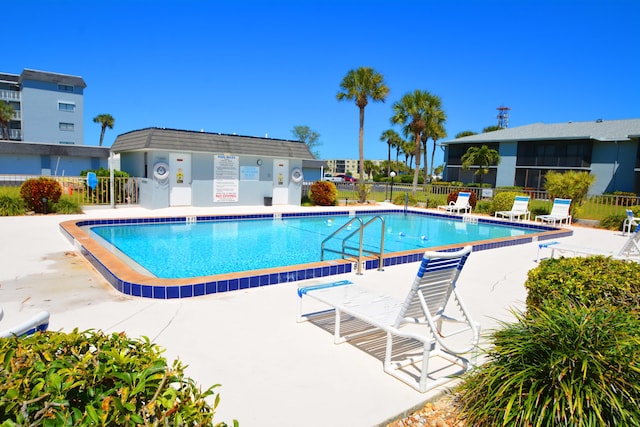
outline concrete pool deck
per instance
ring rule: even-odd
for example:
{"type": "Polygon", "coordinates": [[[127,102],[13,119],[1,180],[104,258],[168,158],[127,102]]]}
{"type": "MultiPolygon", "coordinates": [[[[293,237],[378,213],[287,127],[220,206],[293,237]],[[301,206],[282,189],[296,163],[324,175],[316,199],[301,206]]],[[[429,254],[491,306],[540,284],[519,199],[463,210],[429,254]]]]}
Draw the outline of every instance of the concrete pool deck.
{"type": "MultiPolygon", "coordinates": [[[[242,427],[289,426],[375,426],[383,424],[437,395],[441,389],[421,394],[382,371],[382,361],[350,344],[334,345],[332,334],[310,322],[296,323],[298,286],[343,279],[362,282],[390,293],[405,292],[417,270],[417,263],[387,267],[384,272],[366,271],[360,277],[353,273],[322,279],[315,279],[177,300],[156,300],[126,296],[115,291],[76,250],[60,231],[59,222],[73,219],[242,213],[286,212],[325,208],[302,208],[293,206],[147,209],[135,207],[88,209],[81,215],[47,215],[0,218],[0,301],[6,313],[0,329],[15,325],[43,308],[51,313],[50,330],[99,329],[109,333],[123,331],[133,337],[146,336],[166,350],[165,355],[169,360],[178,358],[188,365],[187,373],[204,388],[217,383],[222,397],[214,420],[229,422],[236,418],[242,427]]],[[[466,304],[485,332],[513,318],[510,310],[523,308],[526,295],[523,285],[530,269],[536,266],[538,243],[532,243],[477,252],[471,255],[460,277],[459,288],[466,304]]],[[[571,226],[574,236],[562,238],[563,242],[617,251],[628,238],[617,232],[571,226]]]]}

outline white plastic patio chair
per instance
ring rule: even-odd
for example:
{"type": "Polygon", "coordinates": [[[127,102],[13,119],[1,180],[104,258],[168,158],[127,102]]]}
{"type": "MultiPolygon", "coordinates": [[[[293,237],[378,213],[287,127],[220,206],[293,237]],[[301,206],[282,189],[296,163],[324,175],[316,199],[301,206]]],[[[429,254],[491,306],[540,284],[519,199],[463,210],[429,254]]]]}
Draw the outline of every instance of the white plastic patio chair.
{"type": "Polygon", "coordinates": [[[507,217],[512,221],[515,219],[519,219],[523,216],[523,219],[530,220],[530,212],[528,206],[530,200],[530,196],[516,196],[511,210],[507,211],[496,211],[494,216],[506,218],[507,217]]]}
{"type": "Polygon", "coordinates": [[[594,247],[589,247],[577,245],[566,244],[561,242],[555,241],[539,244],[537,261],[540,261],[540,249],[550,249],[551,253],[550,257],[554,258],[556,252],[563,254],[570,254],[574,256],[595,256],[600,255],[605,256],[609,256],[616,259],[623,259],[640,262],[640,227],[636,227],[635,231],[631,234],[617,253],[614,251],[607,251],[594,247]]]}
{"type": "MultiPolygon", "coordinates": [[[[0,338],[9,338],[15,336],[20,337],[30,335],[39,331],[46,331],[48,327],[50,315],[47,311],[43,311],[22,323],[0,332],[0,338]]],[[[2,307],[0,307],[0,320],[2,320],[4,313],[2,307]]]]}
{"type": "Polygon", "coordinates": [[[462,355],[475,351],[479,340],[480,326],[472,320],[456,288],[457,279],[471,251],[471,245],[454,252],[426,252],[419,267],[418,272],[408,293],[404,299],[399,299],[367,289],[366,285],[359,285],[346,281],[299,288],[298,322],[311,319],[321,314],[326,315],[326,311],[303,314],[302,301],[305,296],[332,308],[335,313],[334,340],[336,344],[381,331],[386,333],[385,355],[383,365],[384,371],[421,392],[425,392],[455,378],[448,375],[436,376],[434,372],[429,372],[429,359],[436,356],[447,360],[448,366],[460,367],[454,375],[464,373],[472,363],[462,355]],[[412,340],[420,344],[420,355],[402,356],[402,345],[398,345],[394,354],[394,338],[399,341],[412,340]],[[340,334],[343,323],[360,320],[371,327],[346,335],[340,334]]]}
{"type": "Polygon", "coordinates": [[[630,233],[636,228],[633,227],[637,227],[640,222],[640,218],[634,216],[634,214],[632,210],[628,209],[626,211],[626,217],[623,224],[623,235],[627,235],[625,234],[630,233]]]}
{"type": "Polygon", "coordinates": [[[469,201],[471,194],[470,192],[458,192],[457,198],[455,202],[451,201],[448,205],[442,205],[438,206],[438,209],[444,210],[448,212],[453,212],[460,213],[461,210],[467,213],[471,211],[471,206],[469,203],[469,201]]]}
{"type": "Polygon", "coordinates": [[[555,198],[552,207],[550,214],[546,215],[539,215],[535,217],[536,222],[538,219],[542,222],[551,223],[554,225],[557,223],[561,224],[566,221],[567,226],[571,224],[572,217],[570,214],[570,206],[573,199],[567,199],[555,198]]]}

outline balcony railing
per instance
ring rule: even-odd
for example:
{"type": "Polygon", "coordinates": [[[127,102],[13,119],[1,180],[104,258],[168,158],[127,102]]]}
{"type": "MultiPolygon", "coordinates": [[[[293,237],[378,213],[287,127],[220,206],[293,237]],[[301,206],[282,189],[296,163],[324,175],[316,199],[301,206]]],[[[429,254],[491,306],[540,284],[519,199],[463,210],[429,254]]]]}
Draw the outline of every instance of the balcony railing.
{"type": "Polygon", "coordinates": [[[18,141],[22,140],[22,134],[20,129],[10,129],[10,140],[18,140],[18,141]]]}
{"type": "Polygon", "coordinates": [[[18,91],[0,90],[0,100],[11,101],[20,101],[21,99],[21,92],[18,91]]]}

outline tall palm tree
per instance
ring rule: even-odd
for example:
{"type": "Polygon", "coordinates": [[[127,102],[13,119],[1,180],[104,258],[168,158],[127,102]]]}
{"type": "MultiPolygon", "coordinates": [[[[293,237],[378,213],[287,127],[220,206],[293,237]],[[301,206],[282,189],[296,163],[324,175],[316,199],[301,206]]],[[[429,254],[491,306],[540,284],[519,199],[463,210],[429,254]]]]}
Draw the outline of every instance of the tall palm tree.
{"type": "MultiPolygon", "coordinates": [[[[373,102],[384,102],[389,93],[389,89],[384,82],[383,75],[377,72],[372,68],[368,67],[361,67],[355,70],[350,70],[345,76],[340,84],[341,91],[336,95],[337,101],[348,100],[353,100],[359,109],[359,180],[363,180],[365,174],[364,171],[364,110],[370,98],[373,102]]],[[[360,202],[364,202],[366,197],[366,192],[362,185],[359,192],[360,198],[360,202]]]]}
{"type": "MultiPolygon", "coordinates": [[[[380,138],[381,141],[386,141],[388,148],[387,176],[391,175],[390,174],[391,168],[391,147],[397,147],[401,139],[400,135],[394,130],[388,129],[383,132],[380,138]]],[[[397,162],[397,155],[396,160],[397,162]]]]}
{"type": "Polygon", "coordinates": [[[420,165],[421,139],[421,134],[426,130],[427,122],[427,115],[432,96],[428,91],[416,90],[404,95],[401,100],[393,104],[393,115],[390,121],[394,124],[403,125],[403,132],[406,136],[413,135],[415,165],[412,190],[412,194],[415,196],[417,189],[420,165]]]}
{"type": "Polygon", "coordinates": [[[93,118],[93,123],[101,123],[101,131],[99,143],[99,146],[102,146],[106,128],[113,129],[115,120],[110,114],[100,114],[93,118]]]}
{"type": "Polygon", "coordinates": [[[438,135],[444,131],[443,127],[447,117],[442,109],[442,102],[440,97],[430,94],[427,98],[428,102],[427,109],[425,112],[426,126],[421,135],[421,139],[423,152],[423,159],[424,163],[423,168],[423,176],[425,185],[428,181],[429,174],[428,170],[427,153],[428,153],[427,148],[428,139],[431,138],[434,143],[431,165],[431,172],[433,169],[433,158],[435,155],[435,145],[436,141],[439,137],[438,135]],[[434,134],[439,134],[434,137],[434,134]]]}
{"type": "Polygon", "coordinates": [[[436,150],[437,140],[439,140],[447,137],[447,133],[444,124],[446,121],[446,113],[441,110],[431,116],[429,127],[431,128],[430,132],[433,143],[433,146],[431,156],[431,161],[430,176],[433,176],[435,167],[434,163],[436,150]]]}
{"type": "Polygon", "coordinates": [[[481,146],[483,147],[472,146],[461,156],[462,165],[462,169],[467,170],[471,169],[473,166],[477,166],[478,170],[474,173],[480,177],[480,184],[482,187],[483,180],[483,176],[487,174],[491,165],[498,165],[501,160],[499,153],[495,149],[491,149],[486,145],[481,146]]]}
{"type": "Polygon", "coordinates": [[[8,102],[0,102],[0,139],[5,139],[10,140],[9,124],[13,116],[14,112],[13,108],[11,106],[8,102]]]}

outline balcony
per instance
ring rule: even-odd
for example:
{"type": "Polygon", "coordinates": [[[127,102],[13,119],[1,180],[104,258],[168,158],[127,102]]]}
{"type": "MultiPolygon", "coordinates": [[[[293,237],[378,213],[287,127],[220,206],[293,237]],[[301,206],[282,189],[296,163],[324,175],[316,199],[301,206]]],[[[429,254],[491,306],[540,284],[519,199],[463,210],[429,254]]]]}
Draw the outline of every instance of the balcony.
{"type": "Polygon", "coordinates": [[[0,90],[0,100],[9,101],[18,101],[18,103],[21,99],[21,92],[18,91],[0,90]]]}
{"type": "Polygon", "coordinates": [[[10,129],[10,140],[13,140],[18,141],[22,140],[21,129],[10,129]]]}

